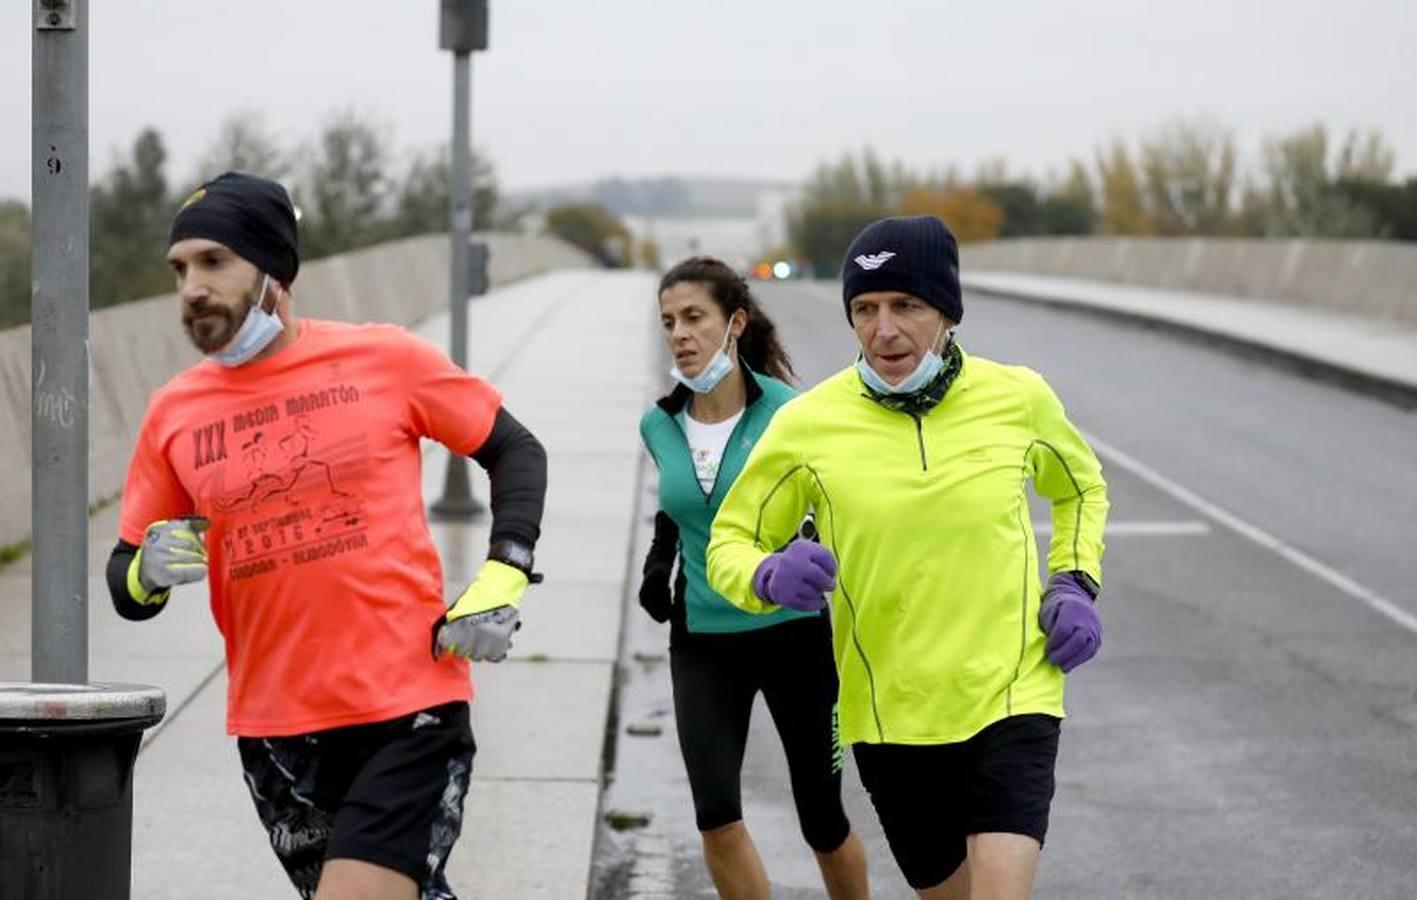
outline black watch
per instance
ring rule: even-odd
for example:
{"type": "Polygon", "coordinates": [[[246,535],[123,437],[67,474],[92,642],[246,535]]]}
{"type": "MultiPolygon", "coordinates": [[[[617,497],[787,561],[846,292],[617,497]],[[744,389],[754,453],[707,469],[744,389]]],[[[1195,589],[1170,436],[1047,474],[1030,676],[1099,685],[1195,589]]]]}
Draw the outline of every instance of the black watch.
{"type": "Polygon", "coordinates": [[[1100,585],[1086,572],[1082,570],[1071,570],[1068,574],[1072,575],[1082,587],[1089,595],[1095,602],[1100,592],[1100,585]]]}
{"type": "Polygon", "coordinates": [[[495,542],[489,548],[488,559],[503,563],[519,570],[527,576],[530,583],[540,583],[542,576],[538,573],[533,572],[534,562],[533,550],[526,545],[513,540],[503,539],[495,542]]]}

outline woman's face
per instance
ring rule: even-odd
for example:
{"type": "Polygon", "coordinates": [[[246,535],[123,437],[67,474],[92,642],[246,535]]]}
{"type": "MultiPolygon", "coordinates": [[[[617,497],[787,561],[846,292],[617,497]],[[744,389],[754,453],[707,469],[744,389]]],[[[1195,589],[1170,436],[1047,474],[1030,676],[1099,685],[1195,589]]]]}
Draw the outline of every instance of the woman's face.
{"type": "Polygon", "coordinates": [[[663,291],[660,296],[661,326],[675,365],[687,376],[694,377],[700,373],[718,349],[724,345],[726,334],[731,330],[735,338],[741,334],[745,317],[740,310],[727,320],[704,282],[679,282],[663,291]]]}

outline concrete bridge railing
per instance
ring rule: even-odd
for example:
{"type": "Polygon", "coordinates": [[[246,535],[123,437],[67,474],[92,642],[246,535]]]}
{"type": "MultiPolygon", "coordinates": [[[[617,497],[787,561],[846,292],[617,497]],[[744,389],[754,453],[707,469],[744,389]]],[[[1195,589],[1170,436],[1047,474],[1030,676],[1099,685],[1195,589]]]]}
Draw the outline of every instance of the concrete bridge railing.
{"type": "MultiPolygon", "coordinates": [[[[91,376],[89,404],[89,492],[91,504],[120,493],[127,464],[149,395],[173,375],[200,358],[181,331],[175,295],[164,295],[95,311],[90,318],[91,376]]],[[[397,241],[304,264],[292,290],[300,315],[348,321],[384,321],[408,326],[448,307],[449,238],[445,235],[429,235],[397,241]]],[[[0,549],[28,538],[31,522],[31,339],[29,326],[0,331],[0,549]]],[[[553,237],[487,234],[475,236],[491,245],[490,278],[494,286],[544,271],[596,265],[588,255],[553,237]]]]}
{"type": "Polygon", "coordinates": [[[1117,282],[1153,288],[1252,298],[1377,319],[1417,324],[1417,243],[1304,239],[1273,240],[1240,238],[1086,238],[1024,238],[965,245],[961,252],[963,273],[994,271],[1117,282]]]}

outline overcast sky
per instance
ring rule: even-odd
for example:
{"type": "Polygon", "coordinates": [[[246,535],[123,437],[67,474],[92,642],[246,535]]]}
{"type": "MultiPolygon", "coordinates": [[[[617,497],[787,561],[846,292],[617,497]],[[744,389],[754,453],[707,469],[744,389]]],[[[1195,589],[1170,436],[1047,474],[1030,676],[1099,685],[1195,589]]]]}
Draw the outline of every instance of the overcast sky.
{"type": "MultiPolygon", "coordinates": [[[[802,178],[821,160],[870,143],[883,157],[925,167],[957,162],[967,173],[983,158],[1004,157],[1018,170],[1037,173],[1074,155],[1087,156],[1112,136],[1134,140],[1176,116],[1205,117],[1232,128],[1251,162],[1262,138],[1320,120],[1335,130],[1378,127],[1397,151],[1399,175],[1417,175],[1417,3],[1412,0],[880,0],[863,4],[823,0],[491,0],[492,48],[474,57],[473,142],[494,160],[504,188],[533,187],[612,175],[712,174],[802,178]]],[[[171,153],[170,178],[184,186],[224,117],[254,108],[289,146],[308,139],[334,110],[354,108],[389,130],[398,148],[423,147],[445,140],[450,128],[451,62],[437,47],[437,0],[101,0],[90,0],[90,168],[97,178],[145,125],[159,128],[171,153]]],[[[0,3],[0,189],[0,196],[29,197],[31,0],[0,3]]]]}

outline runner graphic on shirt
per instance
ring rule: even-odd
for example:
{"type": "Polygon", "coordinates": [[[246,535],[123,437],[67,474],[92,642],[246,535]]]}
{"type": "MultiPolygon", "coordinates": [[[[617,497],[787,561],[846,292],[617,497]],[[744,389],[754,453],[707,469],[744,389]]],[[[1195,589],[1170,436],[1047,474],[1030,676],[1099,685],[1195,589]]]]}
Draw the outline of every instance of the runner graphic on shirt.
{"type": "MultiPolygon", "coordinates": [[[[274,572],[285,565],[300,565],[368,546],[362,498],[347,488],[359,482],[369,467],[368,435],[354,434],[330,444],[319,444],[320,432],[309,413],[299,412],[285,420],[277,413],[264,421],[241,442],[238,459],[219,459],[208,484],[216,511],[234,517],[222,540],[228,577],[234,581],[274,572]],[[235,489],[225,489],[231,474],[238,472],[235,489]]],[[[233,422],[233,433],[240,434],[247,422],[233,422]]]]}
{"type": "Polygon", "coordinates": [[[279,474],[267,470],[268,451],[264,431],[257,431],[242,447],[242,457],[247,469],[248,484],[234,495],[220,498],[217,505],[219,511],[230,512],[240,510],[248,504],[252,511],[258,510],[264,502],[280,497],[293,506],[300,503],[299,496],[319,489],[320,481],[329,494],[347,498],[353,496],[336,485],[333,466],[322,458],[310,455],[312,440],[318,433],[305,414],[295,418],[291,432],[277,439],[277,449],[284,457],[284,464],[279,474]],[[308,469],[316,480],[314,484],[300,485],[308,469]]]}

